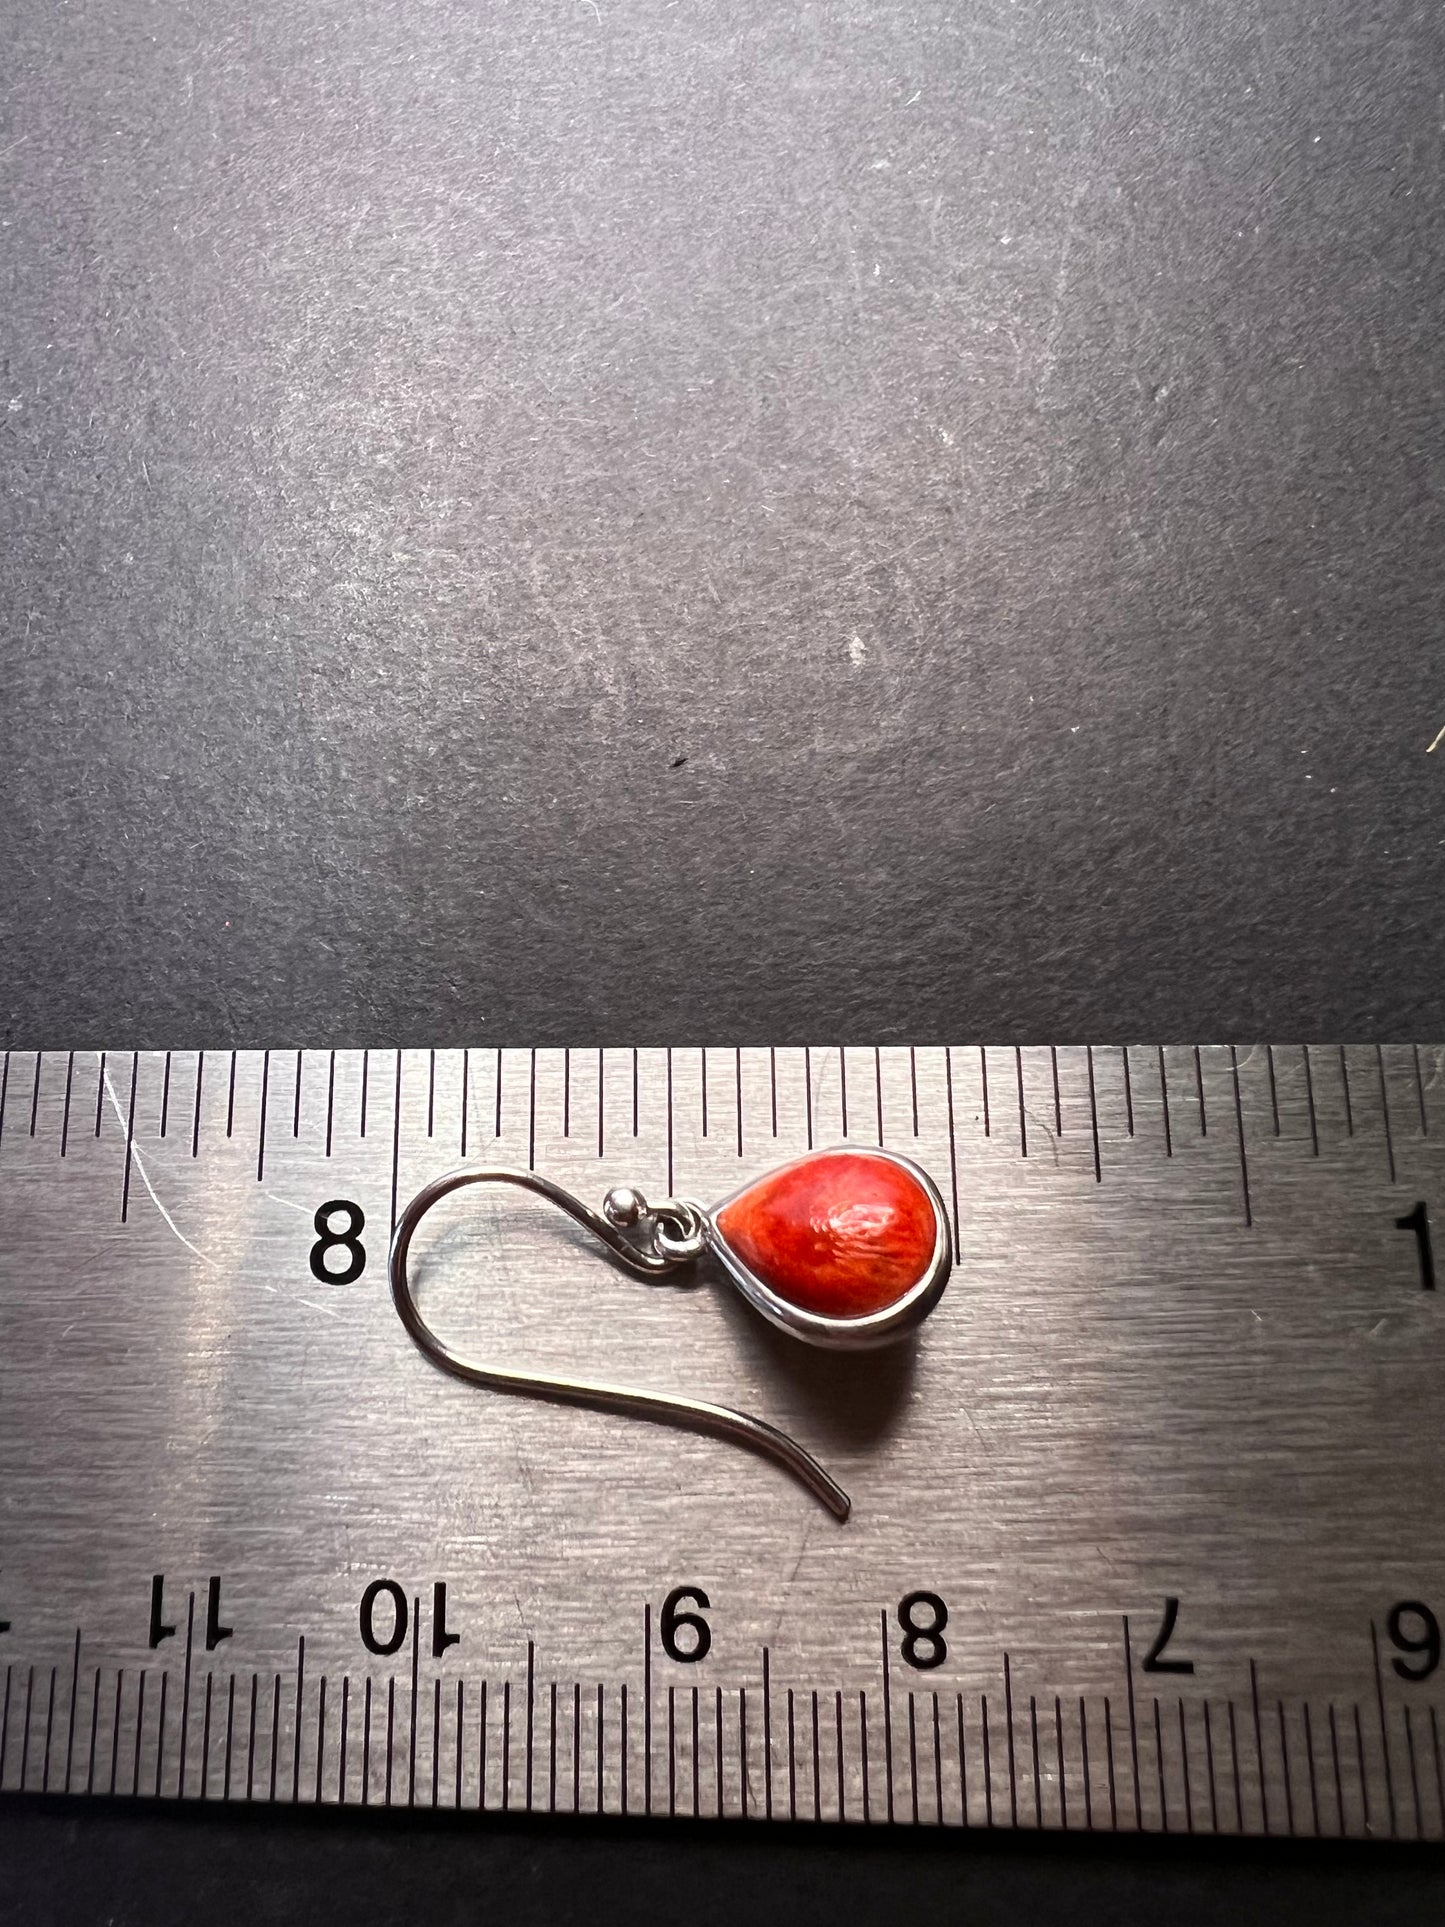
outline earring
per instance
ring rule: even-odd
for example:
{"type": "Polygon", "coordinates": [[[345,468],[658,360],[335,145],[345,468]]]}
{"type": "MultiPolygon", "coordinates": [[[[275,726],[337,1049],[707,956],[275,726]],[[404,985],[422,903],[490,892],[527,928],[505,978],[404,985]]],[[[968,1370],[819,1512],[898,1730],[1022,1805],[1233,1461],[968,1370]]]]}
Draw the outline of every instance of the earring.
{"type": "Polygon", "coordinates": [[[831,1349],[860,1350],[893,1343],[917,1327],[938,1302],[950,1275],[951,1243],[947,1211],[932,1179],[912,1161],[891,1152],[851,1147],[813,1153],[767,1173],[708,1211],[684,1199],[669,1199],[652,1206],[638,1189],[620,1185],[607,1192],[600,1213],[538,1173],[498,1167],[463,1168],[431,1182],[413,1197],[398,1221],[389,1256],[389,1278],[396,1310],[413,1341],[439,1367],[468,1382],[685,1426],[744,1444],[785,1467],[843,1520],[851,1501],[825,1470],[787,1434],[749,1414],[680,1396],[519,1372],[464,1359],[435,1334],[418,1310],[408,1276],[408,1254],[421,1218],[443,1197],[470,1184],[506,1183],[544,1196],[596,1235],[618,1264],[653,1282],[676,1275],[710,1253],[744,1299],[770,1322],[802,1341],[831,1349]]]}

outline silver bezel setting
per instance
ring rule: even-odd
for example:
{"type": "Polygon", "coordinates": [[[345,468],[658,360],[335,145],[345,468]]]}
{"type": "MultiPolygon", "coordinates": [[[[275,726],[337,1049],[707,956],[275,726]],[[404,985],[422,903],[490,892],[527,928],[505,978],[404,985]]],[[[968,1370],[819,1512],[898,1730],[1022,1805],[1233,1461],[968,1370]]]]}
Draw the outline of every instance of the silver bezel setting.
{"type": "Polygon", "coordinates": [[[813,1345],[836,1350],[871,1350],[899,1341],[915,1329],[937,1304],[951,1271],[951,1232],[945,1204],[930,1175],[911,1159],[880,1148],[844,1144],[810,1152],[776,1169],[785,1169],[837,1154],[875,1158],[905,1171],[924,1189],[934,1211],[935,1235],[933,1254],[922,1276],[901,1298],[879,1311],[859,1318],[836,1318],[802,1309],[782,1298],[745,1265],[718,1227],[717,1219],[730,1205],[765,1180],[763,1176],[750,1180],[704,1214],[707,1245],[742,1296],[769,1322],[792,1336],[813,1345]]]}

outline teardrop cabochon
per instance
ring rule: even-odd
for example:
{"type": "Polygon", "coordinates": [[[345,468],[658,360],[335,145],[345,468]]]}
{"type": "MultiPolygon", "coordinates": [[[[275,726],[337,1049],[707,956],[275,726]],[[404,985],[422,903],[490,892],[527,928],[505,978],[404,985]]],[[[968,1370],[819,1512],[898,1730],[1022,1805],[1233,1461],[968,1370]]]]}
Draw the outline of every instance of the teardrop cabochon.
{"type": "Polygon", "coordinates": [[[844,1146],[815,1152],[762,1175],[717,1205],[705,1218],[709,1246],[743,1297],[772,1324],[805,1342],[832,1349],[873,1349],[898,1341],[919,1325],[941,1297],[951,1269],[951,1239],[946,1207],[930,1176],[910,1159],[878,1149],[844,1146]]]}

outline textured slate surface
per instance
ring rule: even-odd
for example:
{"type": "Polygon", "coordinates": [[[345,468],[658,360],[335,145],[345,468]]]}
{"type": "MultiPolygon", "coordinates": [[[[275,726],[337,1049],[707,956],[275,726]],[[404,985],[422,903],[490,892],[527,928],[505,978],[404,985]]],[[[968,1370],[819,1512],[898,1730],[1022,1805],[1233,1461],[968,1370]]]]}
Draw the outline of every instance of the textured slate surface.
{"type": "MultiPolygon", "coordinates": [[[[1224,0],[1210,6],[650,0],[250,0],[9,0],[0,83],[0,1042],[49,1045],[1134,1037],[1439,1033],[1445,832],[1441,613],[1442,24],[1436,5],[1224,0]]],[[[546,1847],[524,1832],[354,1842],[272,1818],[243,1833],[6,1810],[0,1915],[151,1920],[194,1899],[268,1919],[340,1898],[355,1918],[460,1918],[489,1894],[566,1919],[627,1895],[712,1920],[731,1882],[755,1915],[885,1914],[890,1895],[983,1918],[1278,1917],[1421,1918],[1434,1872],[1169,1859],[778,1846],[679,1851],[640,1836],[546,1847]]]]}
{"type": "Polygon", "coordinates": [[[1233,0],[1221,6],[613,0],[503,5],[11,0],[6,19],[0,302],[5,703],[0,711],[0,1029],[9,1042],[159,1044],[1240,1035],[1404,1035],[1439,1028],[1444,756],[1424,753],[1445,718],[1441,641],[1442,30],[1435,5],[1233,0]]]}

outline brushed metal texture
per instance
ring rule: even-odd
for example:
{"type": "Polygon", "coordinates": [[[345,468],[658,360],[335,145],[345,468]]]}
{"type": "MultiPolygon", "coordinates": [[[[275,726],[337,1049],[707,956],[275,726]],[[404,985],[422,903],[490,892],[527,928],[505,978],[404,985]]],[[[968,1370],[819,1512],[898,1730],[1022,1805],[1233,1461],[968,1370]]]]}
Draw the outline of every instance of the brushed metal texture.
{"type": "Polygon", "coordinates": [[[0,1788],[1039,1826],[1434,1837],[1445,1835],[1438,1687],[1418,1606],[1445,1614],[1445,1335],[1408,1215],[1441,1196],[1445,1053],[1432,1046],[960,1048],[11,1054],[0,1071],[0,1788]],[[526,1196],[462,1192],[429,1215],[413,1249],[417,1288],[437,1329],[471,1352],[541,1372],[596,1374],[744,1408],[794,1433],[853,1493],[854,1517],[841,1526],[779,1470],[715,1440],[473,1389],[435,1372],[409,1342],[388,1299],[384,1248],[399,1205],[464,1156],[537,1168],[591,1199],[616,1182],[708,1199],[816,1143],[883,1144],[919,1161],[947,1203],[958,1247],[951,1287],[913,1345],[860,1357],[809,1350],[760,1321],[721,1279],[661,1291],[616,1271],[573,1224],[526,1196]],[[318,1209],[338,1199],[361,1207],[365,1270],[345,1286],[312,1275],[318,1209]],[[910,1665],[900,1611],[916,1592],[946,1602],[941,1663],[910,1665]],[[702,1660],[672,1658],[661,1634],[674,1588],[711,1631],[702,1660]],[[1175,1624],[1156,1671],[1146,1664],[1174,1600],[1175,1624]]]}

